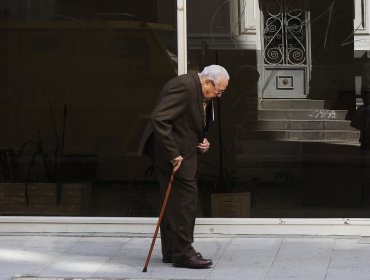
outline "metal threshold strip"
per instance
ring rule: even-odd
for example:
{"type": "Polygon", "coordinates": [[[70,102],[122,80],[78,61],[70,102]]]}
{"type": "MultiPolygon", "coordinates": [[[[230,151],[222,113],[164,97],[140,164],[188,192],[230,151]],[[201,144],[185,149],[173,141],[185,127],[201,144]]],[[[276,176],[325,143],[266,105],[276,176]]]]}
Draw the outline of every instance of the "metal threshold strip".
{"type": "MultiPolygon", "coordinates": [[[[322,236],[336,235],[341,236],[370,236],[370,219],[366,218],[255,218],[198,218],[196,222],[195,234],[197,236],[236,235],[307,235],[311,236],[315,235],[322,236]]],[[[122,235],[143,236],[153,234],[157,220],[157,218],[99,217],[68,217],[50,216],[46,217],[28,216],[2,216],[0,219],[0,234],[14,233],[21,234],[33,233],[40,234],[51,234],[55,235],[62,234],[103,235],[122,235]]]]}

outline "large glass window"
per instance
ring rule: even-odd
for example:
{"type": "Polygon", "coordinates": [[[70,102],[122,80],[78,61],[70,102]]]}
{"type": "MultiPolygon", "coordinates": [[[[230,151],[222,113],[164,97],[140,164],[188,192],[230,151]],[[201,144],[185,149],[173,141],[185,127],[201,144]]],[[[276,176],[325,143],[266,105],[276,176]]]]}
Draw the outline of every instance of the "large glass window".
{"type": "Polygon", "coordinates": [[[0,143],[0,214],[39,215],[125,215],[129,208],[122,205],[130,193],[129,187],[136,178],[144,178],[145,163],[140,163],[136,156],[137,142],[154,104],[160,89],[166,81],[177,75],[176,14],[176,5],[175,1],[55,0],[0,0],[0,120],[1,124],[0,143]]]}
{"type": "Polygon", "coordinates": [[[199,216],[208,217],[349,217],[369,217],[369,167],[367,113],[369,84],[370,43],[369,39],[370,1],[296,0],[186,0],[187,38],[177,38],[177,13],[182,13],[173,0],[121,0],[0,0],[0,215],[79,215],[102,216],[157,216],[161,200],[152,164],[149,160],[137,157],[137,145],[163,84],[178,73],[178,64],[187,63],[188,72],[198,72],[209,64],[220,64],[227,69],[231,77],[228,89],[215,103],[216,120],[209,135],[212,149],[199,157],[199,216]],[[177,44],[178,40],[187,41],[187,61],[177,55],[185,50],[177,44]],[[359,122],[350,121],[359,115],[359,122]]]}
{"type": "Polygon", "coordinates": [[[210,64],[221,64],[229,71],[231,78],[228,89],[218,102],[218,120],[211,134],[212,151],[201,157],[199,165],[200,193],[204,195],[203,201],[208,201],[209,193],[213,193],[210,206],[203,208],[203,215],[213,215],[245,217],[367,217],[369,213],[369,177],[367,148],[361,150],[359,140],[366,146],[366,124],[359,130],[349,124],[357,107],[367,102],[370,42],[367,24],[369,20],[369,1],[324,1],[270,0],[196,1],[188,0],[188,46],[201,68],[210,64]],[[226,193],[225,198],[219,193],[226,193]]]}

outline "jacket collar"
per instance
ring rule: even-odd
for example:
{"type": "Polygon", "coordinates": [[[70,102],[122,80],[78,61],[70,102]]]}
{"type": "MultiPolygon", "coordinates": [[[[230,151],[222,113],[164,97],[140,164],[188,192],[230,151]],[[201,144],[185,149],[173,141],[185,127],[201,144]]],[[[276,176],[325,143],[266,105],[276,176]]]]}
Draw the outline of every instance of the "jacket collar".
{"type": "Polygon", "coordinates": [[[197,96],[198,106],[200,114],[202,121],[202,127],[204,128],[206,122],[206,118],[203,107],[203,97],[202,88],[200,80],[198,73],[193,73],[192,76],[195,83],[197,92],[197,96]]]}

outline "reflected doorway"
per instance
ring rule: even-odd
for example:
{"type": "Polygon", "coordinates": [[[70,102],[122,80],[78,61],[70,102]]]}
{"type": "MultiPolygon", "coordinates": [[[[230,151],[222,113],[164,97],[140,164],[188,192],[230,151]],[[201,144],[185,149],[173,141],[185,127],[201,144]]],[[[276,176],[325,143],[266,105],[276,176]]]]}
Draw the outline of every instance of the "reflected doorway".
{"type": "Polygon", "coordinates": [[[262,81],[263,85],[262,98],[306,98],[308,93],[309,70],[310,60],[310,51],[309,44],[310,40],[309,23],[309,16],[306,0],[263,0],[261,13],[261,32],[262,56],[261,61],[263,62],[262,73],[262,81]]]}

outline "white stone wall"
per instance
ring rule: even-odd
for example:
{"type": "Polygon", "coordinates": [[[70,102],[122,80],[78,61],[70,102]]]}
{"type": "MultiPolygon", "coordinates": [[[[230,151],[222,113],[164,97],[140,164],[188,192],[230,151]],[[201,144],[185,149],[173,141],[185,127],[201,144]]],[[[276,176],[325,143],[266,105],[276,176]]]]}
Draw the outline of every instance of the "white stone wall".
{"type": "Polygon", "coordinates": [[[259,44],[259,38],[258,34],[259,30],[260,19],[258,3],[258,0],[231,0],[230,3],[230,25],[231,29],[230,32],[232,36],[237,47],[247,49],[255,49],[259,44]]]}
{"type": "Polygon", "coordinates": [[[355,34],[354,38],[355,42],[354,41],[355,50],[368,50],[370,58],[370,0],[355,0],[355,9],[354,30],[355,34]]]}

